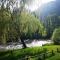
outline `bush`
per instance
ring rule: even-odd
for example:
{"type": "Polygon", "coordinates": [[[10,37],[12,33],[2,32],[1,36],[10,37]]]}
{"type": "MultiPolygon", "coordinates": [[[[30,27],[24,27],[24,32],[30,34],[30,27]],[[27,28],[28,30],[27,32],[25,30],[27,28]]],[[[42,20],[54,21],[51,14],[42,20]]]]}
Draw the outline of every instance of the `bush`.
{"type": "Polygon", "coordinates": [[[55,29],[52,36],[52,40],[54,41],[54,44],[60,45],[60,28],[56,28],[58,29],[55,29]]]}
{"type": "Polygon", "coordinates": [[[44,46],[51,46],[55,44],[52,43],[48,43],[46,44],[42,45],[44,46]]]}

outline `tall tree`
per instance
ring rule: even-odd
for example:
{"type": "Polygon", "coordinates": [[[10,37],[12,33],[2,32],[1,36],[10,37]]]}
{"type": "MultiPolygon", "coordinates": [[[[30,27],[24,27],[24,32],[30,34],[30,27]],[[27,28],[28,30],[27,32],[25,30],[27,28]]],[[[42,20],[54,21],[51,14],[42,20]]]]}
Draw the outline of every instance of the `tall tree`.
{"type": "Polygon", "coordinates": [[[33,37],[33,34],[37,33],[38,34],[42,35],[42,34],[44,30],[44,26],[43,25],[37,18],[30,14],[24,11],[25,12],[21,12],[19,16],[17,16],[17,19],[14,19],[15,23],[14,21],[16,31],[17,31],[19,39],[20,38],[24,48],[26,48],[26,43],[25,45],[24,39],[27,38],[29,39],[33,37]]]}
{"type": "Polygon", "coordinates": [[[7,33],[6,29],[8,29],[8,23],[10,19],[11,15],[6,11],[5,10],[4,8],[2,13],[2,10],[0,10],[0,34],[1,32],[0,37],[3,38],[4,43],[3,41],[4,45],[6,43],[5,39],[6,41],[6,31],[7,33]]]}

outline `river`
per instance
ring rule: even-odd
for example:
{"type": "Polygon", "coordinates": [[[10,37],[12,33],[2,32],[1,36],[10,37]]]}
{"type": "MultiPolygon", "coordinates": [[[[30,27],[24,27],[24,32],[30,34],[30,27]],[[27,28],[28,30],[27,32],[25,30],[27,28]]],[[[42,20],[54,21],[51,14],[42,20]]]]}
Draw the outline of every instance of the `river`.
{"type": "MultiPolygon", "coordinates": [[[[26,43],[27,47],[32,47],[41,46],[48,43],[49,44],[53,42],[50,40],[32,40],[32,41],[28,43],[27,41],[26,43]]],[[[11,44],[13,45],[8,45],[6,46],[0,45],[0,51],[3,50],[8,50],[17,49],[21,49],[22,48],[22,44],[16,44],[18,45],[11,44]]]]}

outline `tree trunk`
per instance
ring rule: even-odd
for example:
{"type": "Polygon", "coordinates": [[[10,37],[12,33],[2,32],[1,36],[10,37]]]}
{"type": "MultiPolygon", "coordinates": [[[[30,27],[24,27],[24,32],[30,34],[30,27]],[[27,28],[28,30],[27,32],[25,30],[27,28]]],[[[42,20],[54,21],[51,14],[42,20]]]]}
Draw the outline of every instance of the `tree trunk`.
{"type": "Polygon", "coordinates": [[[22,45],[23,43],[23,48],[27,48],[27,47],[23,39],[21,39],[22,45]]]}

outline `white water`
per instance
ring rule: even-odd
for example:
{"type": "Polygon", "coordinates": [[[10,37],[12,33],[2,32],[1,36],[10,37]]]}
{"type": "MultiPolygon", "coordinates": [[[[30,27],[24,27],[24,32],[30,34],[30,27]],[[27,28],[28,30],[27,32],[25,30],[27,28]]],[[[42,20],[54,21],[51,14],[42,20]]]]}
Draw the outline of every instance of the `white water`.
{"type": "Polygon", "coordinates": [[[26,45],[29,47],[41,46],[48,43],[49,44],[53,42],[51,40],[45,41],[38,41],[34,40],[33,42],[32,40],[32,43],[26,45]]]}
{"type": "MultiPolygon", "coordinates": [[[[34,40],[30,43],[26,43],[27,47],[30,47],[41,46],[48,43],[49,44],[53,42],[51,40],[45,41],[44,41],[40,40],[42,41],[34,40]]],[[[12,45],[4,46],[0,45],[0,51],[3,50],[8,50],[17,49],[21,49],[22,48],[22,44],[18,45],[20,44],[16,45],[12,45]]]]}

